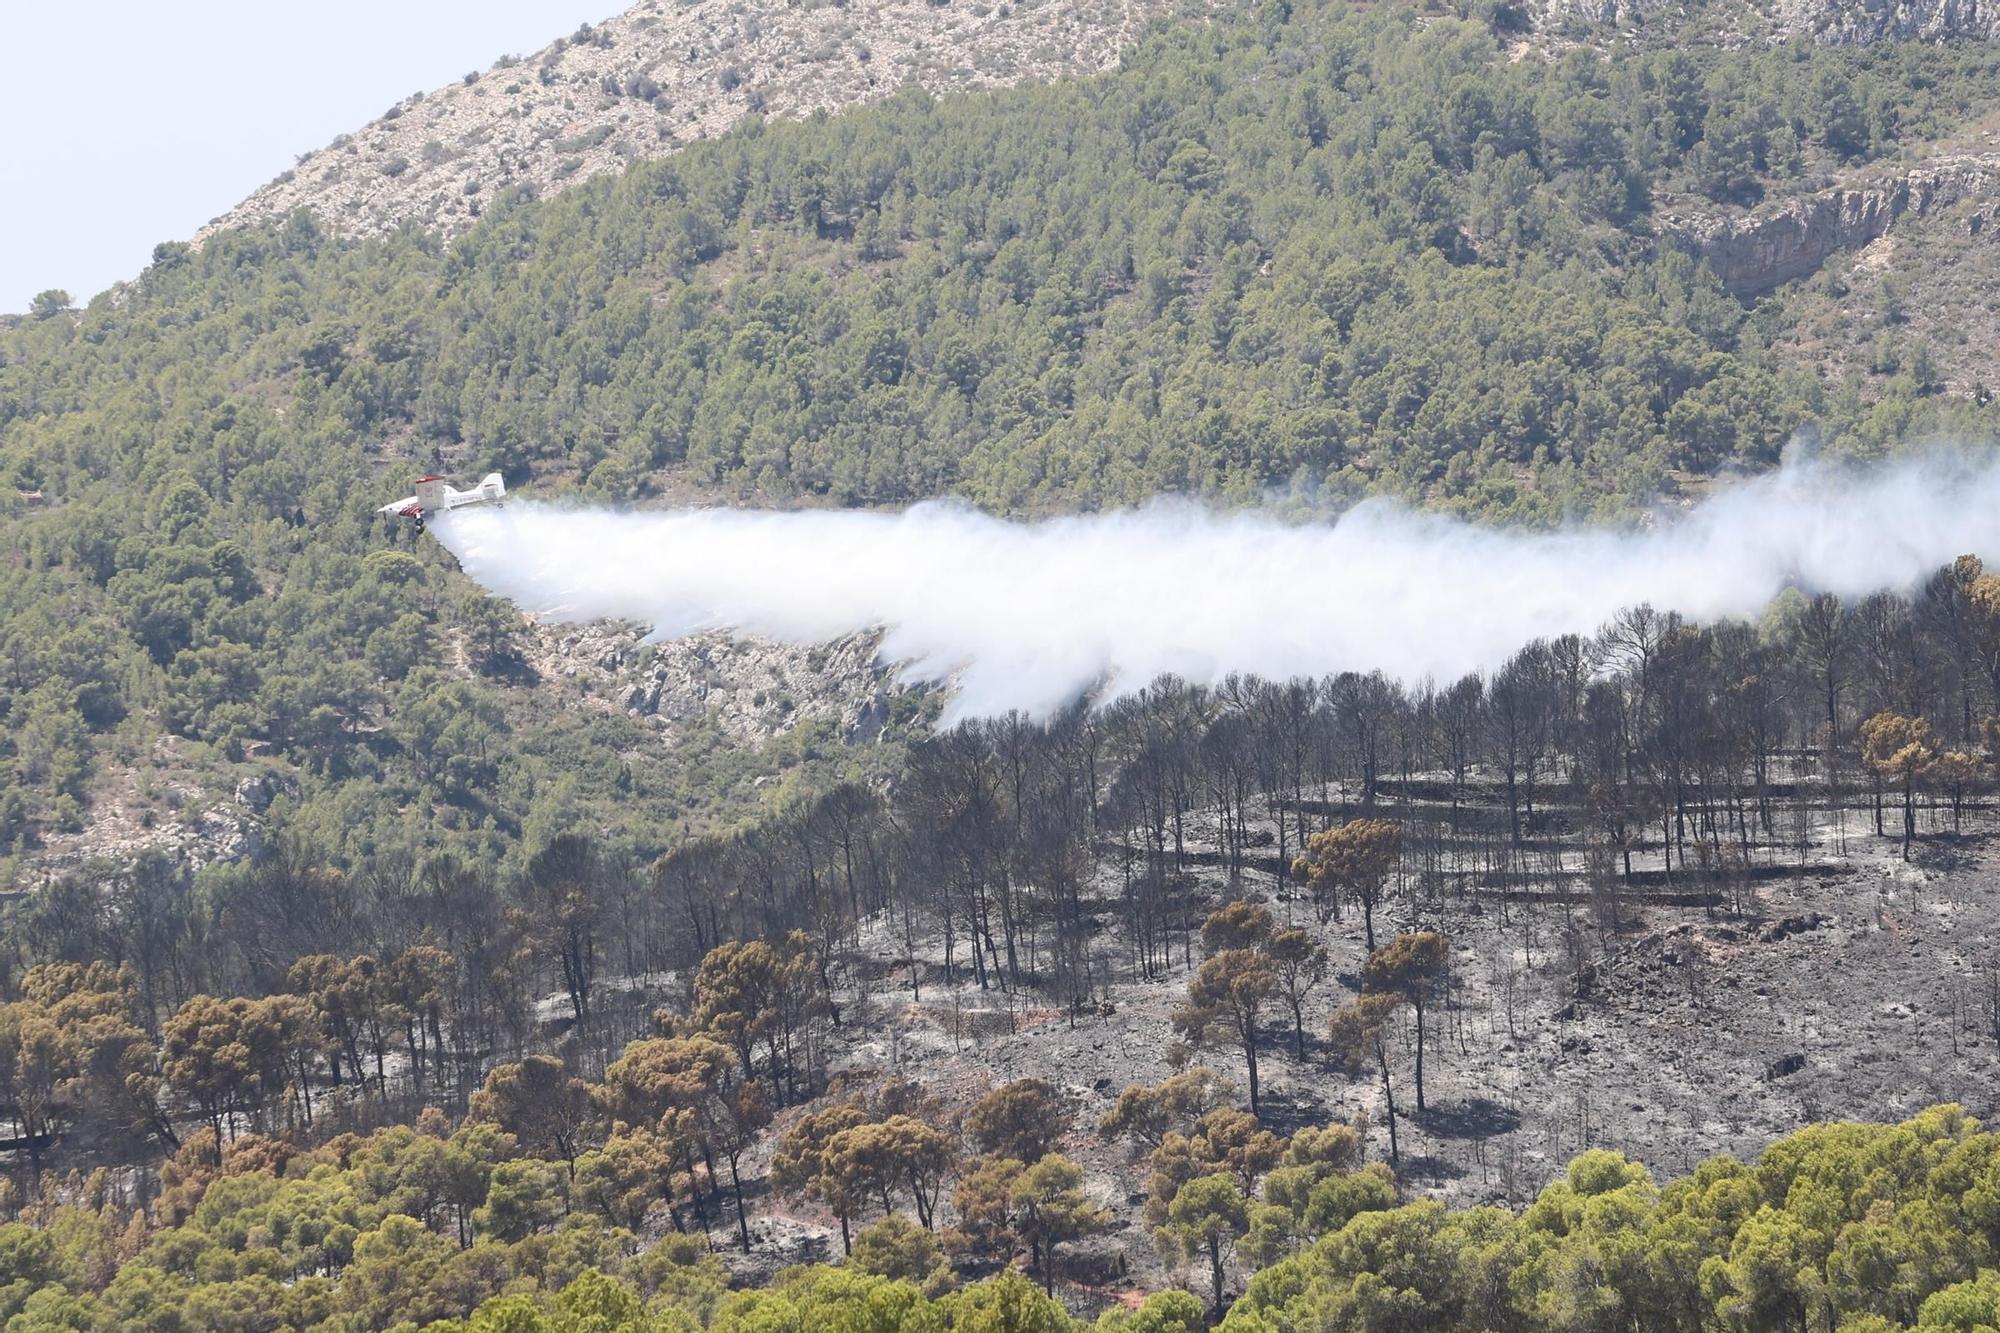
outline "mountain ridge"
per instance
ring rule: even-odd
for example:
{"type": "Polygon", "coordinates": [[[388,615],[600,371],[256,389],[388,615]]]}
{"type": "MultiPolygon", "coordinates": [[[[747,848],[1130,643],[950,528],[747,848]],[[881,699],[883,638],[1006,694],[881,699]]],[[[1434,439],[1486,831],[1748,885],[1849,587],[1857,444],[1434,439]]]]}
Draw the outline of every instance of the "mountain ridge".
{"type": "Polygon", "coordinates": [[[378,235],[413,221],[451,237],[473,224],[498,194],[521,188],[548,193],[724,132],[746,115],[809,116],[875,101],[913,84],[939,94],[1108,70],[1154,18],[1211,13],[1215,0],[1125,0],[1085,7],[1041,0],[1015,4],[959,6],[923,0],[871,0],[752,9],[729,0],[641,0],[630,8],[525,57],[506,57],[454,84],[406,99],[361,129],[300,156],[296,165],[196,232],[197,244],[223,229],[276,221],[303,207],[350,235],[378,235]]]}
{"type": "MultiPolygon", "coordinates": [[[[961,5],[945,0],[859,0],[750,8],[730,0],[639,0],[632,7],[525,56],[506,56],[452,84],[405,99],[365,126],[299,156],[296,164],[199,229],[197,245],[220,230],[278,221],[301,208],[351,236],[380,235],[412,221],[450,238],[469,228],[500,195],[524,189],[542,196],[725,132],[748,115],[802,117],[867,104],[913,84],[941,95],[1109,70],[1154,20],[1214,15],[1218,0],[1121,0],[1101,6],[1055,1],[961,5]]],[[[2000,5],[1971,0],[1903,0],[1854,7],[1821,0],[1734,0],[1690,4],[1667,0],[1526,0],[1511,21],[1530,29],[1530,46],[1554,52],[1568,43],[1696,41],[1726,45],[1804,37],[1827,46],[2000,37],[2000,5]]]]}

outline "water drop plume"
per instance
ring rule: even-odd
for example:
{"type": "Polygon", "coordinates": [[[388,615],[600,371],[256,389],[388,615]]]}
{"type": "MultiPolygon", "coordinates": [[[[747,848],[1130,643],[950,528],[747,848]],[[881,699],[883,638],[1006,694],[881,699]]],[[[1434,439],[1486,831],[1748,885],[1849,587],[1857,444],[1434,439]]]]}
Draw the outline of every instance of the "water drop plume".
{"type": "Polygon", "coordinates": [[[998,519],[953,502],[925,502],[898,513],[713,509],[634,511],[527,502],[444,514],[433,529],[476,581],[546,619],[636,619],[664,638],[717,627],[805,644],[879,626],[883,653],[913,678],[953,681],[952,718],[1018,710],[1042,716],[1094,688],[1112,696],[1168,673],[1205,683],[1235,672],[1278,678],[1376,668],[1410,681],[1494,668],[1532,638],[1595,630],[1620,610],[1643,602],[1700,619],[1756,615],[1786,585],[1850,597],[1911,586],[1962,552],[1994,551],[2000,534],[2000,460],[1989,454],[1936,451],[1869,468],[1795,459],[1765,475],[1719,484],[1703,502],[1627,530],[1572,526],[1548,532],[1490,528],[1372,500],[1327,523],[1290,523],[1263,512],[1221,512],[1180,500],[1130,510],[1025,523],[998,519]]]}

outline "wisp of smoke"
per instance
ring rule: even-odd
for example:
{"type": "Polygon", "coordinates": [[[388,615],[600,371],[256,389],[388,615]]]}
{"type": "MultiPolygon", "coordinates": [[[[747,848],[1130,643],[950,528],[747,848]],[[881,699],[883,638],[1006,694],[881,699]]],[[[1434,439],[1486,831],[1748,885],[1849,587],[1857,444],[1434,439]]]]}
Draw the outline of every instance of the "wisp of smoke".
{"type": "Polygon", "coordinates": [[[882,654],[911,678],[955,684],[948,720],[1015,710],[1042,717],[1096,688],[1107,698],[1169,673],[1200,683],[1240,672],[1278,679],[1376,668],[1409,681],[1494,668],[1531,639],[1592,630],[1639,602],[1704,620],[1755,615],[1786,585],[1850,597],[1911,586],[1961,552],[1991,550],[2000,532],[2000,463],[1950,451],[1865,469],[1797,460],[1761,477],[1724,484],[1694,508],[1630,532],[1574,527],[1546,533],[1489,528],[1377,501],[1361,504],[1335,522],[1301,526],[1255,512],[1222,512],[1178,500],[1126,511],[1022,523],[995,519],[953,502],[925,502],[902,512],[701,510],[634,512],[529,503],[441,515],[433,530],[476,581],[546,619],[637,619],[663,638],[720,628],[803,644],[879,627],[882,654]]]}

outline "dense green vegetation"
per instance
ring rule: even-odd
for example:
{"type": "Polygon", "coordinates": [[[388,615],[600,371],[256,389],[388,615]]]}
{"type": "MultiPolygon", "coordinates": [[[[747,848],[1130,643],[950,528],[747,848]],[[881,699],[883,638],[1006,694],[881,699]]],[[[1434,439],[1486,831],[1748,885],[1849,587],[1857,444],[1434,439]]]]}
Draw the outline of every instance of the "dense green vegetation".
{"type": "MultiPolygon", "coordinates": [[[[216,1164],[211,1143],[194,1142],[166,1167],[164,1192],[150,1213],[125,1207],[102,1178],[79,1182],[0,1229],[0,1312],[10,1333],[112,1329],[391,1329],[440,1333],[625,1333],[847,1329],[907,1333],[1067,1333],[1088,1328],[1018,1273],[969,1283],[923,1274],[937,1240],[907,1221],[873,1227],[844,1266],[791,1269],[766,1289],[730,1293],[716,1257],[674,1237],[640,1252],[585,1180],[522,1152],[513,1136],[483,1121],[452,1129],[434,1116],[416,1128],[398,1127],[300,1152],[270,1139],[243,1138],[216,1164]]],[[[1223,1322],[1227,1330],[1629,1331],[1651,1333],[1712,1330],[1976,1333],[1999,1322],[2000,1139],[1953,1107],[1936,1107],[1899,1126],[1838,1124],[1810,1128],[1773,1145],[1753,1165],[1719,1157],[1663,1187],[1615,1151],[1587,1151],[1520,1213],[1398,1202],[1367,1173],[1329,1173],[1297,1204],[1301,1219],[1223,1322]]],[[[1206,1325],[1202,1300],[1172,1289],[1097,1321],[1098,1333],[1189,1333],[1206,1325]]],[[[1283,1199],[1303,1167],[1273,1171],[1263,1191],[1283,1199]]],[[[1233,1247],[1243,1235],[1241,1205],[1219,1221],[1233,1247]]]]}
{"type": "MultiPolygon", "coordinates": [[[[448,249],[419,233],[353,246],[301,216],[278,230],[164,247],[134,286],[75,315],[51,301],[0,337],[0,471],[6,474],[0,854],[78,825],[108,774],[174,772],[225,788],[247,753],[307,773],[294,826],[344,861],[437,841],[490,863],[527,828],[579,810],[645,849],[743,789],[748,773],[695,772],[702,744],[663,758],[635,725],[524,704],[506,611],[468,592],[429,545],[410,547],[369,511],[413,466],[487,469],[620,499],[668,487],[869,504],[955,491],[998,510],[1093,506],[1174,490],[1244,500],[1275,486],[1330,502],[1384,490],[1494,518],[1542,520],[1658,494],[1681,472],[1767,464],[1801,424],[1844,453],[1878,453],[1928,429],[1979,430],[1983,410],[1931,395],[1917,376],[1833,384],[1767,353],[1783,302],[1746,310],[1651,228],[1650,201],[1662,190],[1741,200],[1942,134],[2000,84],[2000,58],[1982,48],[1591,53],[1513,60],[1483,24],[1302,2],[1204,28],[1160,29],[1116,76],[939,102],[915,92],[839,119],[761,124],[547,202],[513,201],[448,249]]],[[[845,762],[808,734],[782,760],[836,773],[845,762]]],[[[158,786],[161,818],[183,796],[158,786]]]]}

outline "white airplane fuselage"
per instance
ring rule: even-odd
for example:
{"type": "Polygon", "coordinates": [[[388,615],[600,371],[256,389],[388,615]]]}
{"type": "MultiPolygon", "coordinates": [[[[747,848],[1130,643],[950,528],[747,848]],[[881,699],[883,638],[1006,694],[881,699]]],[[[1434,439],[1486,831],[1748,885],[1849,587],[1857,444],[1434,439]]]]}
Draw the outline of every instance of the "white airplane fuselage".
{"type": "Polygon", "coordinates": [[[421,477],[416,484],[416,493],[380,507],[378,511],[414,519],[420,522],[452,509],[479,504],[499,503],[506,498],[506,488],[500,473],[489,473],[471,490],[456,490],[439,476],[421,477]]]}

